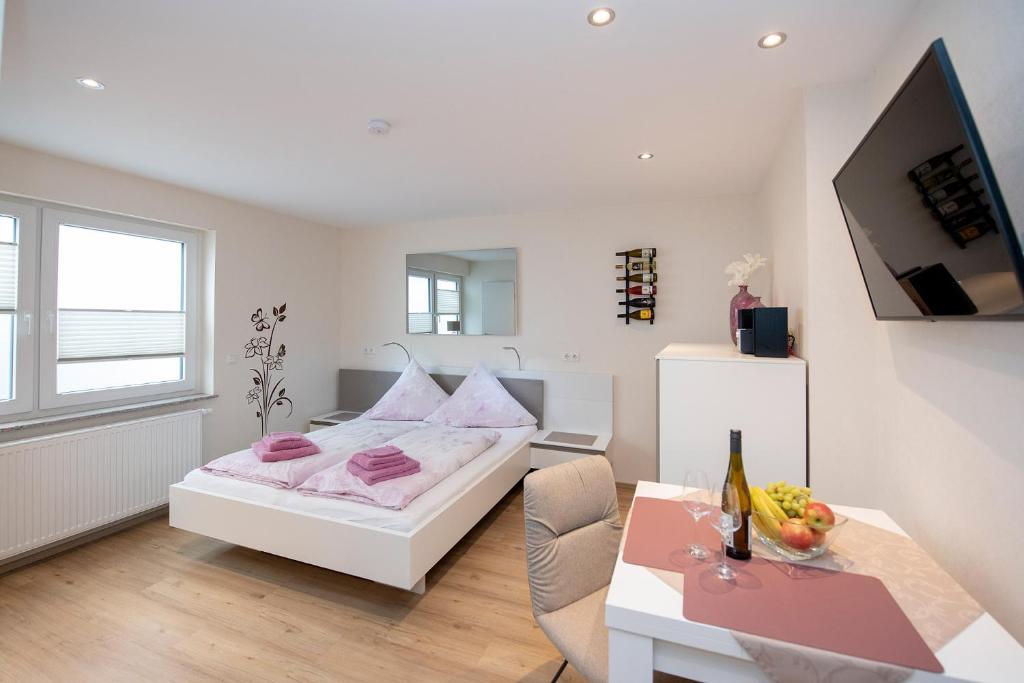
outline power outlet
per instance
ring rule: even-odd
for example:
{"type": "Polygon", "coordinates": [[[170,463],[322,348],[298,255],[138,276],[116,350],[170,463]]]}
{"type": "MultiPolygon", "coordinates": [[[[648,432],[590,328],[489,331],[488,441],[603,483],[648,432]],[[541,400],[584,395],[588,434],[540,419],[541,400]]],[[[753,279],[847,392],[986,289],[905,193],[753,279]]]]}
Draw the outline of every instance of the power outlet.
{"type": "Polygon", "coordinates": [[[580,362],[580,354],[577,352],[564,352],[562,355],[562,360],[565,362],[580,362]]]}
{"type": "Polygon", "coordinates": [[[372,356],[377,354],[377,346],[368,346],[363,348],[363,354],[372,356]]]}

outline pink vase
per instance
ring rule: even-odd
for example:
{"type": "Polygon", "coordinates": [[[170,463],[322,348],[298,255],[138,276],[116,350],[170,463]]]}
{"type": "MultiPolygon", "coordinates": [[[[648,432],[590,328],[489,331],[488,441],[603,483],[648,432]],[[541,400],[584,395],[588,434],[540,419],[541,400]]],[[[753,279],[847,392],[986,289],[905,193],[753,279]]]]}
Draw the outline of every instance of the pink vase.
{"type": "Polygon", "coordinates": [[[734,345],[738,345],[736,332],[738,324],[737,311],[761,306],[760,297],[756,297],[748,293],[748,285],[740,285],[737,294],[731,299],[730,306],[730,338],[734,345]]]}

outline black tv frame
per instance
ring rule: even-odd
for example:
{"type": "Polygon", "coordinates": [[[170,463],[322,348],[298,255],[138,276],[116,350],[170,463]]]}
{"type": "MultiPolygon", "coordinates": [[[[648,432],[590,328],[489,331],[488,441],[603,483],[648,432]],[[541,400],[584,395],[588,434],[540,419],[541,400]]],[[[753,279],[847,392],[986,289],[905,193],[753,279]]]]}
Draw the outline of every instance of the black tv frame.
{"type": "Polygon", "coordinates": [[[975,122],[942,38],[938,38],[932,43],[896,92],[847,160],[835,175],[832,181],[865,285],[876,319],[882,321],[901,321],[910,320],[925,321],[958,320],[995,321],[1024,321],[1024,314],[990,315],[888,316],[879,315],[856,246],[837,185],[838,179],[929,58],[934,57],[947,83],[953,104],[965,131],[968,145],[981,182],[989,198],[990,207],[1009,254],[1019,286],[1024,290],[1024,255],[1015,229],[1011,220],[975,122]]]}

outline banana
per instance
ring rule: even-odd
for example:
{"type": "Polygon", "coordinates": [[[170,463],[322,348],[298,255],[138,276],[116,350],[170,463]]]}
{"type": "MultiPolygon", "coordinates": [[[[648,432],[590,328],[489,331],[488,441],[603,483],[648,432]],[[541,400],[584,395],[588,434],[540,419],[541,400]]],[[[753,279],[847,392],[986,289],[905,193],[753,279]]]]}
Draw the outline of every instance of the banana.
{"type": "MultiPolygon", "coordinates": [[[[758,487],[750,487],[752,504],[758,514],[753,515],[753,520],[759,531],[771,538],[778,539],[781,534],[781,523],[772,507],[778,508],[764,491],[758,487]]],[[[777,510],[785,518],[785,514],[781,509],[777,510]]]]}
{"type": "Polygon", "coordinates": [[[758,498],[761,500],[761,508],[765,513],[773,516],[781,522],[787,521],[788,517],[784,510],[762,489],[759,487],[752,487],[752,491],[756,489],[758,498]]]}

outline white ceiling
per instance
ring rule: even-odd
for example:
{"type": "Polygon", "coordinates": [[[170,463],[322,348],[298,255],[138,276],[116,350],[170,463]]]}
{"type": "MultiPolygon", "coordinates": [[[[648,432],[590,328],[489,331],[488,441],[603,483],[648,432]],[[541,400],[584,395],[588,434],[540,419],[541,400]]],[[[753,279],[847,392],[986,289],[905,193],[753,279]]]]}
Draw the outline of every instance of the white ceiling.
{"type": "Polygon", "coordinates": [[[618,14],[614,24],[595,30],[584,17],[600,0],[216,0],[8,0],[0,84],[0,139],[337,225],[370,225],[432,218],[670,200],[691,196],[754,192],[804,85],[866,76],[889,37],[916,3],[910,0],[607,0],[618,14]],[[790,40],[777,50],[758,50],[756,40],[771,30],[787,31],[790,40]],[[376,116],[394,124],[388,137],[370,136],[365,124],[376,116]],[[103,92],[86,91],[73,80],[88,75],[108,84],[103,92]],[[655,153],[653,161],[636,160],[642,150],[655,153]]]}

